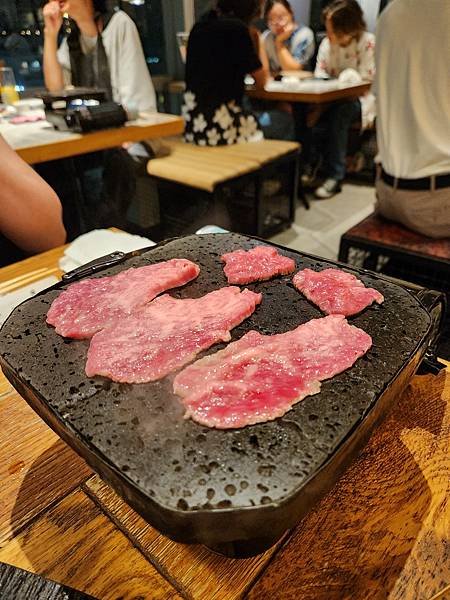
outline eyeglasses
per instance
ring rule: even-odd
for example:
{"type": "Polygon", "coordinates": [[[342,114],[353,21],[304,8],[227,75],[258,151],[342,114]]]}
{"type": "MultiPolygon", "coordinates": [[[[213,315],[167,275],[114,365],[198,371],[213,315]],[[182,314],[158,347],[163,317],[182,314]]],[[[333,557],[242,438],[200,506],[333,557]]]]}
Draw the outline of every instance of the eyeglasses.
{"type": "Polygon", "coordinates": [[[277,18],[268,20],[268,24],[269,26],[278,25],[286,25],[288,22],[288,18],[284,17],[282,18],[277,18]]]}

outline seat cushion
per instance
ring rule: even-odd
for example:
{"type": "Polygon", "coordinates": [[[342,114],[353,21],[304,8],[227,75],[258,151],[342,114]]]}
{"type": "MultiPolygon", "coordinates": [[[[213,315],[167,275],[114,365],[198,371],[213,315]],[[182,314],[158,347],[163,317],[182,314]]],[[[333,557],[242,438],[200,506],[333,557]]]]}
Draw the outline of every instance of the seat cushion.
{"type": "Polygon", "coordinates": [[[346,239],[351,238],[374,243],[404,251],[446,261],[450,261],[450,238],[437,240],[421,235],[393,222],[383,219],[374,213],[350,229],[344,234],[346,239]]]}

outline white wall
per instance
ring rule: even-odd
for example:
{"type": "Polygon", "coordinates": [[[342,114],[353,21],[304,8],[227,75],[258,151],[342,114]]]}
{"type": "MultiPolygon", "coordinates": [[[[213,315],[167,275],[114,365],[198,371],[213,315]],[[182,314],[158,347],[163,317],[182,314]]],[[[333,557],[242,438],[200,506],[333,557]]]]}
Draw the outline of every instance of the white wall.
{"type": "Polygon", "coordinates": [[[358,0],[364,13],[367,24],[368,31],[374,32],[376,28],[376,25],[380,7],[380,0],[358,0]]]}
{"type": "Polygon", "coordinates": [[[309,25],[310,14],[311,0],[290,0],[291,4],[294,9],[295,14],[298,22],[304,24],[309,25]]]}

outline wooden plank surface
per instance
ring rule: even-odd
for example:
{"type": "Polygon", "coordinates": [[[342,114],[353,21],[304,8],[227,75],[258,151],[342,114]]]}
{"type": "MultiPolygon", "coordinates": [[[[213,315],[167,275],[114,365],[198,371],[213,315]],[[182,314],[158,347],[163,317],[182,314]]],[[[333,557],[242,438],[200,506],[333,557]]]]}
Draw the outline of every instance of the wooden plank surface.
{"type": "Polygon", "coordinates": [[[68,496],[49,510],[40,518],[31,523],[28,527],[0,550],[0,561],[40,574],[45,577],[91,595],[102,600],[135,599],[168,600],[180,597],[175,590],[84,493],[78,490],[68,496]]]}
{"type": "Polygon", "coordinates": [[[188,597],[197,600],[233,600],[241,597],[268,562],[277,548],[273,548],[265,553],[256,557],[242,560],[230,559],[219,556],[201,545],[185,545],[174,542],[157,532],[115,494],[99,477],[95,476],[87,481],[84,487],[85,491],[100,504],[102,508],[112,519],[141,550],[171,581],[176,581],[180,590],[188,597]]]}
{"type": "Polygon", "coordinates": [[[134,123],[130,123],[123,127],[102,130],[86,134],[78,134],[67,132],[56,132],[52,129],[43,129],[38,137],[34,135],[27,139],[27,124],[0,128],[0,132],[21,157],[29,164],[37,164],[42,162],[74,156],[115,147],[127,142],[135,142],[147,139],[153,139],[182,134],[184,127],[184,120],[178,116],[156,113],[134,123]]]}
{"type": "Polygon", "coordinates": [[[23,528],[25,524],[56,501],[66,495],[91,475],[91,470],[37,415],[16,392],[12,392],[0,401],[0,475],[0,547],[23,528]]]}
{"type": "Polygon", "coordinates": [[[58,261],[63,255],[66,246],[61,246],[56,248],[7,266],[0,269],[0,294],[4,294],[44,278],[51,275],[61,277],[61,272],[58,266],[58,261]]]}
{"type": "Polygon", "coordinates": [[[259,99],[271,101],[281,101],[317,104],[327,103],[344,99],[357,98],[363,95],[370,90],[372,84],[365,83],[360,85],[339,89],[320,92],[273,91],[261,90],[252,87],[246,88],[246,93],[249,97],[259,99]]]}
{"type": "Polygon", "coordinates": [[[374,434],[358,459],[330,493],[298,527],[290,541],[276,557],[249,595],[249,599],[318,600],[429,600],[447,587],[450,581],[450,374],[448,370],[436,377],[430,376],[415,377],[392,414],[374,434]]]}

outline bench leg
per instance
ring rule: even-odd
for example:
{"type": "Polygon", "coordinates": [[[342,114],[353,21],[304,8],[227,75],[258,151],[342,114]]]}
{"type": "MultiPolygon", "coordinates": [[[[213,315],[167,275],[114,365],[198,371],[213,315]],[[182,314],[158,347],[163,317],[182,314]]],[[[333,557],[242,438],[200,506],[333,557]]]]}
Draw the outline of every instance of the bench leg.
{"type": "Polygon", "coordinates": [[[255,177],[255,192],[254,196],[255,200],[254,209],[254,235],[262,237],[264,232],[263,208],[262,205],[262,192],[263,188],[262,184],[263,178],[263,170],[260,170],[255,177]]]}
{"type": "Polygon", "coordinates": [[[349,250],[351,246],[351,242],[350,244],[344,237],[341,237],[341,238],[338,257],[338,261],[344,263],[348,263],[349,254],[349,250]]]}
{"type": "MultiPolygon", "coordinates": [[[[308,210],[310,209],[310,203],[305,193],[303,185],[301,180],[300,169],[300,159],[297,159],[295,162],[294,196],[296,194],[298,198],[302,203],[304,207],[308,210]]],[[[295,208],[294,213],[295,215],[295,208]]]]}

